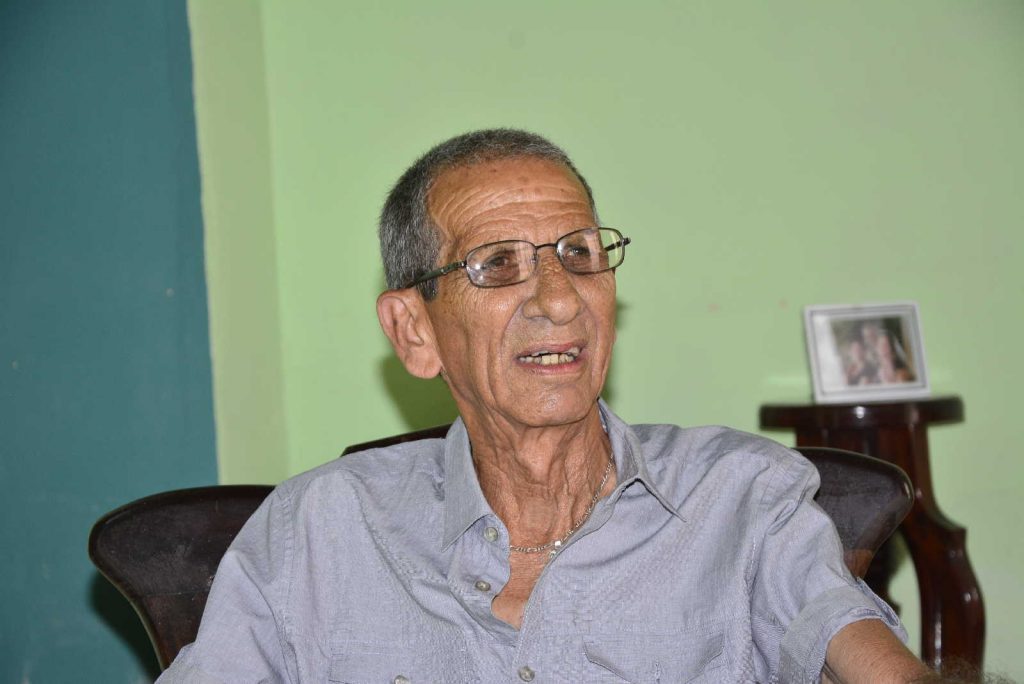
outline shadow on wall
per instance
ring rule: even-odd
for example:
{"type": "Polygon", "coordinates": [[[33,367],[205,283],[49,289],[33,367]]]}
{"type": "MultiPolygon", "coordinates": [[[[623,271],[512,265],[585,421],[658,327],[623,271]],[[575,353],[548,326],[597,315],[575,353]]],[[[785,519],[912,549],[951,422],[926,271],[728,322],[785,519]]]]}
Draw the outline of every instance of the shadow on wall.
{"type": "Polygon", "coordinates": [[[160,675],[160,668],[152,645],[140,619],[128,602],[107,579],[95,571],[89,586],[89,605],[94,613],[125,645],[134,656],[150,680],[154,680],[160,675]]]}
{"type": "Polygon", "coordinates": [[[394,403],[398,408],[406,427],[410,430],[415,430],[453,422],[458,414],[457,408],[443,380],[439,377],[428,380],[417,378],[409,374],[396,356],[390,354],[379,361],[379,372],[388,393],[394,403]]]}

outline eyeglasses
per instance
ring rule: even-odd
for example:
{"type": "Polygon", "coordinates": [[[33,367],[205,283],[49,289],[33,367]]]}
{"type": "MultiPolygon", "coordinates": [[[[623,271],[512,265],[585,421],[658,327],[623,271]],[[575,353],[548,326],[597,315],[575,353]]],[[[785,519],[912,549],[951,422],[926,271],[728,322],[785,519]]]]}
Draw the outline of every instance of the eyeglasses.
{"type": "Polygon", "coordinates": [[[500,287],[521,283],[530,278],[535,271],[538,260],[537,251],[546,247],[553,247],[559,261],[566,270],[575,274],[595,274],[617,268],[624,261],[625,247],[632,241],[613,228],[583,228],[564,235],[555,242],[538,245],[523,240],[508,240],[484,244],[471,250],[462,261],[452,263],[424,274],[402,288],[409,288],[460,269],[465,269],[470,282],[477,287],[489,288],[500,287]]]}

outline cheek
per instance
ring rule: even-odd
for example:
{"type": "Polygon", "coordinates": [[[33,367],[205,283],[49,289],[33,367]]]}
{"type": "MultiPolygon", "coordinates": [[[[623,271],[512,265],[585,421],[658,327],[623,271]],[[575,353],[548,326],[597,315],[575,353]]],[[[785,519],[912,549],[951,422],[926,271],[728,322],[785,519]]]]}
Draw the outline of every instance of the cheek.
{"type": "Polygon", "coordinates": [[[607,334],[613,342],[615,337],[615,326],[617,309],[616,302],[616,290],[613,276],[608,282],[603,282],[597,285],[588,296],[589,306],[599,326],[610,329],[607,334]]]}
{"type": "Polygon", "coordinates": [[[440,322],[445,332],[441,333],[444,339],[443,346],[447,355],[460,357],[463,363],[469,362],[472,367],[481,367],[497,361],[500,355],[496,353],[506,339],[510,323],[513,319],[516,303],[509,297],[498,297],[496,292],[469,286],[470,290],[445,302],[440,322]]]}

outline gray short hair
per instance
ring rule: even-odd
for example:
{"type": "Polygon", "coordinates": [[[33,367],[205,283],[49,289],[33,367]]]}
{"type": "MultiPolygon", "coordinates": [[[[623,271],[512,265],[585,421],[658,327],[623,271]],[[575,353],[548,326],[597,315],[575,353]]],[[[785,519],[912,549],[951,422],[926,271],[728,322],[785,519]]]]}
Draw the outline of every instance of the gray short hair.
{"type": "MultiPolygon", "coordinates": [[[[564,151],[542,136],[522,130],[500,128],[471,132],[451,138],[435,146],[405,171],[388,195],[380,216],[379,231],[380,247],[388,289],[397,289],[439,266],[438,261],[441,244],[440,232],[430,219],[427,204],[428,193],[434,181],[443,171],[456,167],[516,157],[533,157],[550,160],[565,165],[578,179],[585,189],[592,211],[597,215],[591,188],[564,151]]],[[[433,299],[438,291],[436,279],[419,285],[421,294],[428,300],[433,299]]]]}

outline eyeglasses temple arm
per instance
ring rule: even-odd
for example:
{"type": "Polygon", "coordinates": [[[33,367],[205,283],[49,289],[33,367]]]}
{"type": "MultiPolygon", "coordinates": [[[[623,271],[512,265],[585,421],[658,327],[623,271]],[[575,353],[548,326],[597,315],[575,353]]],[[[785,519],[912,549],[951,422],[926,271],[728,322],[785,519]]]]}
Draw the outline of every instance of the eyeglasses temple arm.
{"type": "Polygon", "coordinates": [[[455,262],[429,272],[423,275],[406,285],[402,289],[406,289],[418,285],[466,266],[466,261],[455,262]]]}

